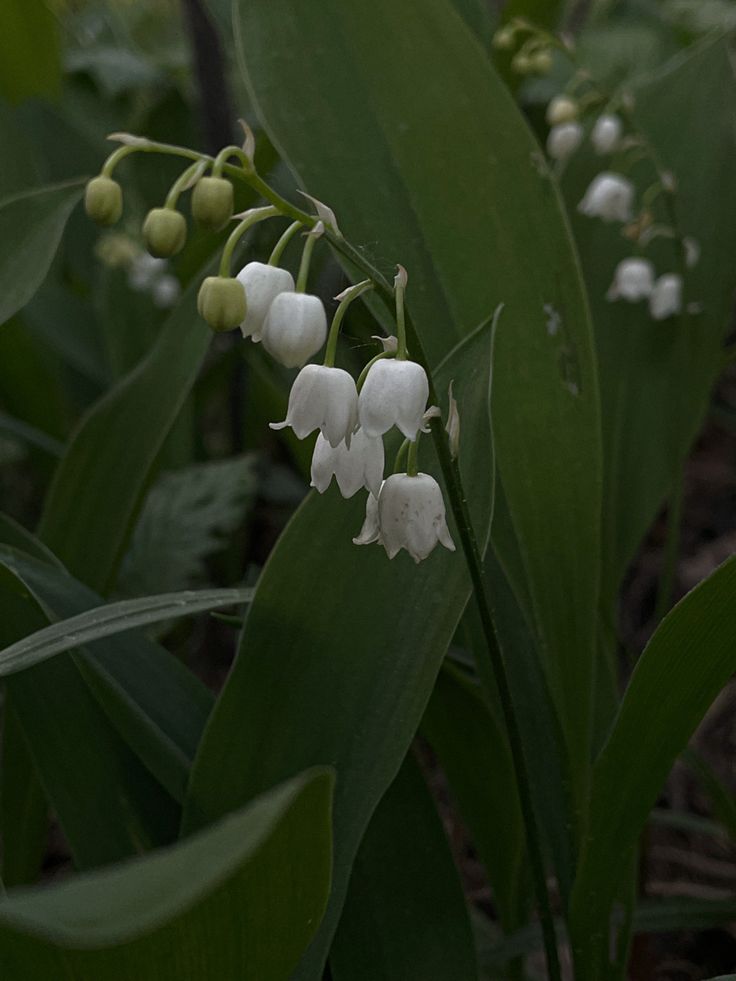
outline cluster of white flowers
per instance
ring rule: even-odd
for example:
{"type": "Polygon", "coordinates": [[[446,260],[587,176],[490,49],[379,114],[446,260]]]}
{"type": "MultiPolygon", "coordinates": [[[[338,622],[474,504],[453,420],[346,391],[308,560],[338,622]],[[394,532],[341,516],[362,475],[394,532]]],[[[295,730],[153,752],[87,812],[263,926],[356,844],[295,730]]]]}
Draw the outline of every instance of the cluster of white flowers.
{"type": "MultiPolygon", "coordinates": [[[[238,329],[287,368],[300,368],[290,392],[285,421],[270,424],[275,431],[290,427],[300,440],[318,431],[311,467],[311,485],[324,494],[334,477],[341,494],[348,499],[364,487],[368,492],[365,525],[355,543],[380,542],[391,559],[404,547],[417,562],[428,557],[438,542],[454,552],[454,545],[447,526],[442,492],[435,478],[417,471],[417,446],[426,421],[440,413],[436,407],[428,408],[429,382],[423,365],[408,359],[404,312],[405,270],[399,265],[395,283],[397,337],[380,339],[384,349],[366,367],[356,383],[350,373],[334,365],[340,327],[348,304],[373,285],[369,279],[342,292],[330,329],[322,299],[305,291],[314,245],[328,226],[339,237],[335,215],[328,206],[306,194],[317,213],[307,234],[297,279],[278,264],[288,241],[308,222],[298,217],[281,236],[267,263],[251,261],[233,278],[230,274],[233,252],[240,238],[256,223],[294,211],[284,201],[233,215],[233,188],[222,172],[228,158],[236,154],[247,176],[255,177],[253,132],[247,127],[244,148],[226,147],[214,158],[196,159],[173,184],[163,206],[149,210],[142,228],[148,254],[126,253],[131,288],[150,292],[158,306],[172,306],[180,292],[178,280],[168,272],[166,260],[181,251],[187,239],[187,221],[177,207],[180,194],[192,188],[192,213],[199,225],[213,232],[225,228],[232,219],[239,220],[223,247],[218,275],[208,275],[199,286],[196,309],[214,331],[238,329]],[[405,436],[406,471],[384,478],[385,460],[383,438],[394,426],[405,436]],[[308,363],[327,343],[323,364],[308,363]]],[[[122,145],[108,157],[99,175],[88,182],[85,192],[86,214],[105,228],[119,222],[123,211],[122,187],[111,176],[116,163],[129,153],[155,144],[129,134],[114,134],[122,145]]],[[[459,429],[456,405],[450,391],[449,433],[452,456],[456,455],[459,429]]]]}
{"type": "MultiPolygon", "coordinates": [[[[332,364],[329,356],[323,364],[307,363],[324,345],[328,335],[327,316],[319,296],[297,292],[292,275],[282,268],[251,261],[236,275],[247,295],[247,311],[241,326],[243,336],[260,343],[283,366],[301,368],[292,386],[285,420],[270,424],[275,431],[290,427],[300,440],[318,430],[311,467],[311,484],[320,494],[325,492],[334,476],[342,497],[349,498],[365,487],[368,492],[365,527],[354,540],[356,544],[380,543],[391,559],[404,547],[417,562],[427,557],[438,542],[451,550],[455,549],[447,527],[442,492],[435,478],[423,473],[394,474],[384,480],[385,458],[383,436],[395,426],[414,446],[424,425],[429,389],[424,367],[408,359],[395,343],[386,342],[384,352],[371,362],[359,391],[352,374],[332,364]]],[[[396,281],[404,293],[405,275],[402,269],[396,281]]],[[[351,288],[335,299],[350,300],[351,288]]]]}
{"type": "MultiPolygon", "coordinates": [[[[606,295],[609,301],[623,300],[632,303],[647,300],[651,319],[663,320],[680,313],[683,307],[683,282],[680,273],[668,272],[657,277],[652,262],[643,257],[629,257],[620,262],[615,271],[613,281],[606,295]]],[[[636,189],[629,178],[612,170],[605,170],[594,176],[577,208],[582,214],[608,222],[628,225],[635,220],[636,189]]],[[[583,143],[584,129],[579,119],[580,105],[568,95],[558,95],[549,102],[546,112],[546,120],[550,127],[547,142],[547,152],[552,159],[563,161],[570,157],[583,143]]],[[[606,112],[596,118],[591,130],[590,138],[593,149],[601,157],[626,149],[628,145],[624,138],[624,127],[621,117],[613,112],[606,112]]],[[[629,226],[641,246],[646,245],[656,233],[651,227],[648,215],[644,221],[640,215],[640,227],[629,226]]],[[[687,238],[684,242],[686,266],[691,267],[697,262],[699,250],[695,241],[687,238]]]]}
{"type": "Polygon", "coordinates": [[[613,281],[606,295],[607,299],[611,301],[621,299],[632,303],[648,299],[650,316],[655,320],[663,320],[680,313],[682,309],[682,277],[675,273],[667,273],[655,278],[654,266],[649,260],[638,257],[631,257],[621,261],[616,268],[613,281]]]}
{"type": "MultiPolygon", "coordinates": [[[[581,146],[584,138],[584,128],[578,118],[579,107],[576,101],[569,97],[564,95],[554,97],[547,106],[546,119],[550,127],[547,142],[547,152],[552,159],[565,160],[581,146]]],[[[605,113],[597,118],[591,131],[590,138],[594,150],[598,155],[605,156],[615,153],[622,146],[623,126],[621,118],[613,113],[605,113]]]]}

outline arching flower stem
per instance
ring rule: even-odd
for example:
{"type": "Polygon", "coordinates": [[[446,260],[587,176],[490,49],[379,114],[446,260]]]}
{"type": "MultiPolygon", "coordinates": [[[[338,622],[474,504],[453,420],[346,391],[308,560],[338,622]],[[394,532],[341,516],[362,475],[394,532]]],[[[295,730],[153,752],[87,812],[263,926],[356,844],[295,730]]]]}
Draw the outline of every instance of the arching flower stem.
{"type": "Polygon", "coordinates": [[[207,161],[199,161],[192,164],[184,170],[171,187],[166,198],[164,207],[171,210],[176,209],[180,195],[194,184],[205,172],[209,165],[207,161]]]}
{"type": "Polygon", "coordinates": [[[328,367],[334,367],[340,329],[345,315],[350,304],[363,293],[374,288],[371,280],[367,279],[345,290],[339,295],[340,303],[334,314],[328,337],[324,361],[324,365],[328,367]]]}
{"type": "Polygon", "coordinates": [[[282,234],[272,251],[268,261],[268,266],[278,266],[284,251],[286,247],[298,230],[303,226],[303,222],[299,220],[294,220],[282,234]]]}
{"type": "Polygon", "coordinates": [[[279,211],[274,205],[261,208],[253,209],[247,213],[231,233],[225,245],[221,258],[218,276],[226,278],[230,276],[232,255],[241,237],[254,225],[269,218],[279,216],[279,211]]]}

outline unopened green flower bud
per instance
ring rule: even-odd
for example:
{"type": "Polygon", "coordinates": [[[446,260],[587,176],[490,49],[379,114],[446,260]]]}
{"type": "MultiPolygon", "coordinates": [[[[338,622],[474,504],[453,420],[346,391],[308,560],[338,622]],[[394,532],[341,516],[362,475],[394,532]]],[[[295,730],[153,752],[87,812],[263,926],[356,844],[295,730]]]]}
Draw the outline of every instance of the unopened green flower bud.
{"type": "Polygon", "coordinates": [[[577,102],[568,96],[564,95],[559,95],[552,98],[546,110],[546,120],[550,126],[557,125],[574,121],[578,117],[579,109],[577,102]]]}
{"type": "Polygon", "coordinates": [[[240,326],[246,316],[246,295],[243,286],[237,279],[217,276],[209,276],[203,282],[198,295],[197,306],[200,314],[213,330],[220,331],[230,330],[240,326]]]}
{"type": "Polygon", "coordinates": [[[542,49],[533,54],[530,58],[530,65],[533,72],[540,75],[547,75],[553,66],[553,59],[551,53],[548,49],[542,49]]]}
{"type": "Polygon", "coordinates": [[[100,225],[107,226],[115,224],[121,216],[123,207],[122,190],[119,184],[111,178],[103,175],[99,175],[88,182],[85,192],[85,208],[87,215],[100,225]]]}
{"type": "Polygon", "coordinates": [[[507,25],[498,29],[493,38],[493,47],[499,50],[510,50],[514,45],[516,32],[514,28],[509,25],[507,25]]]}
{"type": "Polygon", "coordinates": [[[522,75],[530,74],[533,70],[532,60],[527,53],[521,51],[516,54],[512,60],[511,66],[513,70],[522,75]]]}
{"type": "Polygon", "coordinates": [[[217,231],[224,227],[232,217],[234,205],[233,188],[229,181],[221,177],[202,177],[196,184],[193,191],[191,207],[193,216],[203,227],[213,231],[217,231]]]}
{"type": "Polygon", "coordinates": [[[186,242],[187,230],[186,221],[183,215],[177,211],[169,208],[153,208],[148,214],[143,225],[143,233],[147,248],[151,255],[160,258],[168,258],[180,252],[186,242]]]}

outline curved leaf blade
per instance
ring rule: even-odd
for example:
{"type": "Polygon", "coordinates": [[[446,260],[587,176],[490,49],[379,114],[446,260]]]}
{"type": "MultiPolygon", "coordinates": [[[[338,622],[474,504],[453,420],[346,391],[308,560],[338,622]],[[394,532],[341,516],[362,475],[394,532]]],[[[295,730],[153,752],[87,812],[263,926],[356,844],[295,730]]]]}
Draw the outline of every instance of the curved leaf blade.
{"type": "Polygon", "coordinates": [[[81,181],[72,181],[18,193],[0,200],[0,241],[12,243],[14,247],[5,249],[0,260],[0,325],[5,323],[29,301],[44,280],[55,255],[67,220],[82,195],[81,181]]]}
{"type": "Polygon", "coordinates": [[[462,888],[442,824],[419,765],[410,753],[373,815],[364,836],[353,867],[347,899],[330,953],[330,970],[333,981],[406,981],[410,978],[420,978],[424,981],[477,981],[478,975],[472,932],[462,888]]]}
{"type": "Polygon", "coordinates": [[[56,472],[45,503],[38,534],[73,575],[103,594],[110,587],[153,465],[195,381],[211,339],[211,332],[195,311],[199,279],[194,279],[165,323],[152,349],[143,361],[93,405],[80,424],[56,472]]]}
{"type": "Polygon", "coordinates": [[[736,590],[736,558],[729,560],[687,596],[663,620],[637,664],[610,733],[594,765],[591,792],[591,814],[573,893],[570,928],[583,966],[589,965],[591,944],[602,943],[607,933],[607,917],[623,865],[622,857],[635,848],[636,841],[668,773],[716,695],[736,668],[736,624],[733,613],[736,590]],[[643,730],[652,734],[652,738],[641,740],[643,730]]]}
{"type": "MultiPolygon", "coordinates": [[[[214,698],[197,678],[167,651],[137,631],[122,635],[109,635],[102,642],[93,640],[70,656],[71,662],[121,737],[175,800],[182,801],[191,763],[214,698]]],[[[50,621],[83,615],[101,605],[101,598],[71,577],[63,570],[11,548],[0,547],[0,565],[10,571],[31,595],[50,621]]],[[[43,666],[29,669],[33,677],[42,677],[43,666]]],[[[11,683],[25,685],[22,675],[10,678],[11,683]]],[[[48,668],[55,671],[52,660],[48,668]]]]}
{"type": "Polygon", "coordinates": [[[243,981],[285,981],[319,923],[329,893],[331,772],[323,768],[305,773],[272,790],[200,834],[137,860],[41,889],[15,891],[0,903],[0,970],[19,981],[72,975],[80,981],[121,981],[134,976],[141,981],[199,981],[203,978],[237,978],[243,981]]]}
{"type": "Polygon", "coordinates": [[[103,638],[147,625],[208,610],[250,602],[254,590],[244,589],[220,589],[186,590],[105,604],[72,617],[56,622],[0,651],[0,677],[10,675],[39,663],[57,654],[103,638]]]}

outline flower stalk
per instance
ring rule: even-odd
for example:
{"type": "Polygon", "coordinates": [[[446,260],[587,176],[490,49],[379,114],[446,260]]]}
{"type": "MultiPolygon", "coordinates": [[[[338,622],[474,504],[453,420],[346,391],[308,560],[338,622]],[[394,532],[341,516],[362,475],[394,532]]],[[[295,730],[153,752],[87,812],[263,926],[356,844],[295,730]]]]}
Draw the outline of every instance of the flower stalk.
{"type": "MultiPolygon", "coordinates": [[[[546,953],[548,973],[551,981],[560,981],[561,975],[549,894],[547,886],[541,838],[532,800],[529,773],[504,658],[495,631],[490,594],[480,547],[474,531],[457,461],[452,455],[448,438],[441,419],[433,416],[429,424],[479,614],[488,657],[477,657],[478,674],[486,688],[496,688],[504,719],[515,771],[521,811],[524,819],[527,847],[546,953]]],[[[255,222],[281,214],[313,230],[319,224],[333,248],[367,276],[386,305],[396,311],[398,346],[396,352],[384,352],[373,359],[368,368],[385,357],[393,356],[407,363],[407,338],[411,343],[414,361],[427,373],[430,405],[438,401],[429,367],[420,340],[404,307],[405,276],[400,268],[393,289],[381,274],[367,262],[362,254],[336,232],[322,225],[318,218],[298,208],[279,195],[258,175],[247,160],[248,167],[222,163],[222,174],[244,181],[271,205],[254,210],[235,228],[224,248],[219,276],[228,277],[233,250],[243,233],[255,222]]],[[[120,159],[135,151],[164,153],[214,165],[214,158],[185,148],[121,135],[124,145],[113,153],[105,165],[107,176],[120,159]]],[[[311,254],[317,236],[309,235],[305,246],[296,289],[304,291],[311,254]]],[[[340,370],[323,366],[310,366],[322,372],[340,370]]],[[[417,451],[415,440],[409,443],[409,456],[417,451]]],[[[324,428],[316,418],[307,428],[324,428]]],[[[365,370],[359,382],[368,376],[365,370]]],[[[332,442],[339,443],[335,433],[332,442]]]]}

